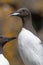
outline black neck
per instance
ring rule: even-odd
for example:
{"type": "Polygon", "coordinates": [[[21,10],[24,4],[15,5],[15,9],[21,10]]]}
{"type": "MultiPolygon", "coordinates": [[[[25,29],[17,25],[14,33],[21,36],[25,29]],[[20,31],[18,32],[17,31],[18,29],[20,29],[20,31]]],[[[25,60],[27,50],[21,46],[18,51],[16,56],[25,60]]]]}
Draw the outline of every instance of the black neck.
{"type": "Polygon", "coordinates": [[[1,44],[0,47],[0,54],[3,54],[3,48],[1,44]]]}
{"type": "Polygon", "coordinates": [[[27,29],[28,30],[29,30],[36,35],[37,35],[35,30],[34,29],[32,25],[32,19],[31,19],[27,17],[28,18],[24,17],[24,19],[22,16],[23,26],[23,27],[27,29]]]}

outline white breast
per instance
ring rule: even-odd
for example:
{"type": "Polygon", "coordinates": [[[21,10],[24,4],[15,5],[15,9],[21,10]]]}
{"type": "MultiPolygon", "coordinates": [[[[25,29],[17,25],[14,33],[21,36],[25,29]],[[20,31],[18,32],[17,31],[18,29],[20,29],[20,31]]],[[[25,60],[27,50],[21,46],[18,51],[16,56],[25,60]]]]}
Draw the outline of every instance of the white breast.
{"type": "Polygon", "coordinates": [[[4,56],[3,54],[0,54],[0,65],[10,65],[8,61],[4,56]]]}
{"type": "Polygon", "coordinates": [[[18,47],[20,55],[25,65],[43,65],[43,61],[41,60],[43,60],[42,56],[43,58],[42,54],[42,50],[41,41],[39,38],[29,31],[23,28],[20,33],[18,37],[18,47]]]}

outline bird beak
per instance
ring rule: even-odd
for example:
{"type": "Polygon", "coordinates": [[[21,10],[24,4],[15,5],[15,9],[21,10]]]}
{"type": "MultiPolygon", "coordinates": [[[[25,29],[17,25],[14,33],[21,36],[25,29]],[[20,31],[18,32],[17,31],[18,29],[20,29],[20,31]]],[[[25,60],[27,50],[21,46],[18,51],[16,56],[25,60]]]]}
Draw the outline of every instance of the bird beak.
{"type": "Polygon", "coordinates": [[[14,16],[19,16],[21,14],[19,13],[18,13],[14,12],[16,13],[12,13],[9,15],[14,16]]]}
{"type": "Polygon", "coordinates": [[[16,37],[6,38],[8,37],[3,37],[0,41],[3,47],[7,42],[8,42],[13,40],[17,38],[16,37]]]}
{"type": "Polygon", "coordinates": [[[16,37],[12,37],[10,38],[6,38],[5,42],[6,41],[9,42],[10,41],[16,39],[16,37]]]}

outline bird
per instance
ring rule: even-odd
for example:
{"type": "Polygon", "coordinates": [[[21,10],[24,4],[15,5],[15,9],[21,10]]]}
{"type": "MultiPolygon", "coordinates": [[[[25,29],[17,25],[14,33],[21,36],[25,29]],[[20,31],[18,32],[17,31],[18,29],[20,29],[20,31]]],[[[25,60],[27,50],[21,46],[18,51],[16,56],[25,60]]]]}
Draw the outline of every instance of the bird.
{"type": "Polygon", "coordinates": [[[4,55],[3,52],[3,46],[8,42],[14,39],[16,39],[16,37],[13,37],[9,38],[2,35],[2,37],[0,34],[0,65],[10,65],[9,61],[7,59],[4,55]]]}
{"type": "Polygon", "coordinates": [[[18,35],[18,50],[22,60],[23,60],[24,64],[27,65],[43,65],[43,42],[39,39],[33,26],[32,25],[32,19],[30,10],[27,8],[21,8],[17,10],[16,11],[11,13],[10,16],[16,16],[21,18],[22,20],[23,26],[21,30],[18,35]]]}

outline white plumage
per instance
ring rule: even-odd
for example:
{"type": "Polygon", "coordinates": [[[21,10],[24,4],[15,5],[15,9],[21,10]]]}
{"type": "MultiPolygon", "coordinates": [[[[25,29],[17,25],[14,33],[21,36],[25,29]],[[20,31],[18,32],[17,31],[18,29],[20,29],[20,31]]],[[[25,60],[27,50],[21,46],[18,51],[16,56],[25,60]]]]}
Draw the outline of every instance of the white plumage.
{"type": "Polygon", "coordinates": [[[8,60],[5,58],[3,54],[0,54],[0,65],[10,65],[8,60]]]}
{"type": "Polygon", "coordinates": [[[43,59],[42,56],[43,58],[42,53],[43,49],[42,51],[41,40],[39,38],[29,31],[24,28],[23,27],[18,37],[18,46],[20,55],[22,59],[23,60],[25,65],[43,65],[43,59]]]}

